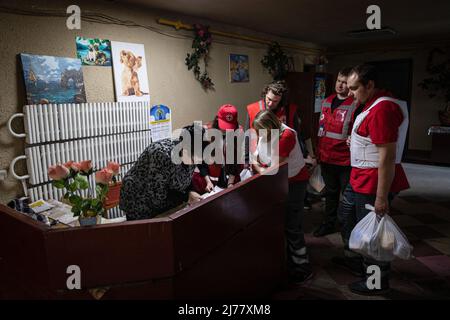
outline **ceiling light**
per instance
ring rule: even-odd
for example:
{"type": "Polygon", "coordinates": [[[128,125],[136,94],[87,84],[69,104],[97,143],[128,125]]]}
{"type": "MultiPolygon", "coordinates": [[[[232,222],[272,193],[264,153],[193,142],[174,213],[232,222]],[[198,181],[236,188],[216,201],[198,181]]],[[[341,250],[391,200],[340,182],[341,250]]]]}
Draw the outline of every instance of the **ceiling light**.
{"type": "Polygon", "coordinates": [[[398,35],[398,34],[394,29],[387,27],[383,27],[385,28],[371,30],[367,29],[351,31],[347,32],[347,36],[353,38],[358,39],[377,38],[390,37],[398,35]]]}

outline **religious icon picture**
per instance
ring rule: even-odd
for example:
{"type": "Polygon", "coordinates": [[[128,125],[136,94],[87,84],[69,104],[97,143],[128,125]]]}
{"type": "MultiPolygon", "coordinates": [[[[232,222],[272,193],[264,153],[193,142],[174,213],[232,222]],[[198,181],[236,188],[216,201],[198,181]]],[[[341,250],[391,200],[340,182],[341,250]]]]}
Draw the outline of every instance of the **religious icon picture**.
{"type": "Polygon", "coordinates": [[[249,59],[248,55],[236,54],[230,54],[229,58],[230,80],[232,82],[249,82],[249,59]]]}

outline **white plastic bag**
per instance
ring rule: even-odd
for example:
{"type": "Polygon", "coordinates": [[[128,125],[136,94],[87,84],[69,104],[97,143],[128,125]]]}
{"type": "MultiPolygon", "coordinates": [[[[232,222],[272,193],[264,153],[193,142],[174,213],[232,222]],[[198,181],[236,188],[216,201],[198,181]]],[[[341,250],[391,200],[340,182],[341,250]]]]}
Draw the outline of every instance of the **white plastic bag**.
{"type": "Polygon", "coordinates": [[[377,256],[380,257],[376,260],[386,261],[390,261],[397,257],[403,259],[408,259],[412,258],[412,252],[413,248],[408,241],[406,237],[400,229],[396,224],[394,220],[388,215],[384,215],[379,223],[378,230],[378,236],[372,240],[374,241],[373,246],[375,248],[379,248],[377,256]]]}
{"type": "Polygon", "coordinates": [[[317,165],[314,169],[312,174],[309,180],[309,182],[311,186],[316,192],[321,193],[325,186],[325,184],[323,178],[321,174],[321,169],[320,165],[317,165]]]}
{"type": "Polygon", "coordinates": [[[375,209],[370,205],[366,205],[366,208],[372,211],[358,223],[352,231],[350,238],[349,245],[350,249],[379,261],[392,261],[396,257],[403,259],[411,259],[413,247],[409,243],[406,237],[401,231],[392,218],[386,214],[381,218],[375,213],[375,209]]]}
{"type": "Polygon", "coordinates": [[[351,233],[349,241],[349,248],[354,251],[364,255],[370,255],[371,250],[370,247],[372,238],[376,232],[379,224],[378,217],[374,211],[372,211],[364,217],[354,228],[351,233]]]}
{"type": "Polygon", "coordinates": [[[242,182],[243,181],[251,177],[252,176],[252,172],[248,169],[243,169],[240,174],[240,178],[242,182]]]}

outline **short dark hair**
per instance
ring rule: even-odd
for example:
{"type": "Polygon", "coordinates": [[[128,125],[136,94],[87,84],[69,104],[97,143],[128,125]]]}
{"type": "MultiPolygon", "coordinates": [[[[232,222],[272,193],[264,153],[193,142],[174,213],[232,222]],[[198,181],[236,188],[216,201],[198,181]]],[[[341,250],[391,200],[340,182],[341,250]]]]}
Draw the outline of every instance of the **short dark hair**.
{"type": "Polygon", "coordinates": [[[275,81],[266,85],[262,92],[262,97],[264,98],[266,94],[270,91],[272,91],[275,95],[280,96],[282,96],[289,91],[288,90],[285,80],[281,80],[279,81],[275,81]]]}
{"type": "Polygon", "coordinates": [[[375,66],[368,64],[362,64],[356,66],[352,68],[349,75],[354,74],[358,75],[358,81],[365,86],[367,85],[369,81],[373,81],[376,88],[377,82],[377,71],[375,67],[375,66]]]}
{"type": "Polygon", "coordinates": [[[278,105],[278,106],[283,107],[287,105],[288,99],[288,95],[289,91],[286,82],[283,80],[278,80],[267,84],[263,90],[261,95],[264,100],[266,98],[265,97],[269,91],[272,91],[274,95],[281,96],[281,99],[278,105]]]}
{"type": "Polygon", "coordinates": [[[341,68],[338,73],[338,75],[345,76],[343,77],[348,77],[350,75],[352,68],[347,66],[342,68],[341,68]]]}

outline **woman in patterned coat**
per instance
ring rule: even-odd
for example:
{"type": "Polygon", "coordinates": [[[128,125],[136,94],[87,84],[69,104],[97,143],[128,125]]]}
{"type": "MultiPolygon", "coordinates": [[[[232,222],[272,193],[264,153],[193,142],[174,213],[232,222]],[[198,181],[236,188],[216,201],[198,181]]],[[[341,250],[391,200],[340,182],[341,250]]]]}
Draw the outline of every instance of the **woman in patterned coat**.
{"type": "MultiPolygon", "coordinates": [[[[176,150],[181,151],[183,143],[182,139],[173,140],[169,138],[154,142],[149,145],[140,156],[131,169],[128,171],[123,179],[119,203],[120,209],[125,212],[128,220],[132,220],[149,219],[176,207],[187,201],[190,203],[200,200],[200,196],[191,190],[191,183],[195,165],[192,156],[188,156],[189,152],[182,151],[181,163],[177,163],[172,160],[172,153],[176,150]]],[[[196,128],[193,125],[183,128],[185,134],[190,135],[190,145],[183,145],[191,150],[194,150],[194,135],[201,134],[203,137],[197,140],[203,141],[204,129],[196,128]]],[[[203,153],[204,144],[201,149],[203,153]]]]}

